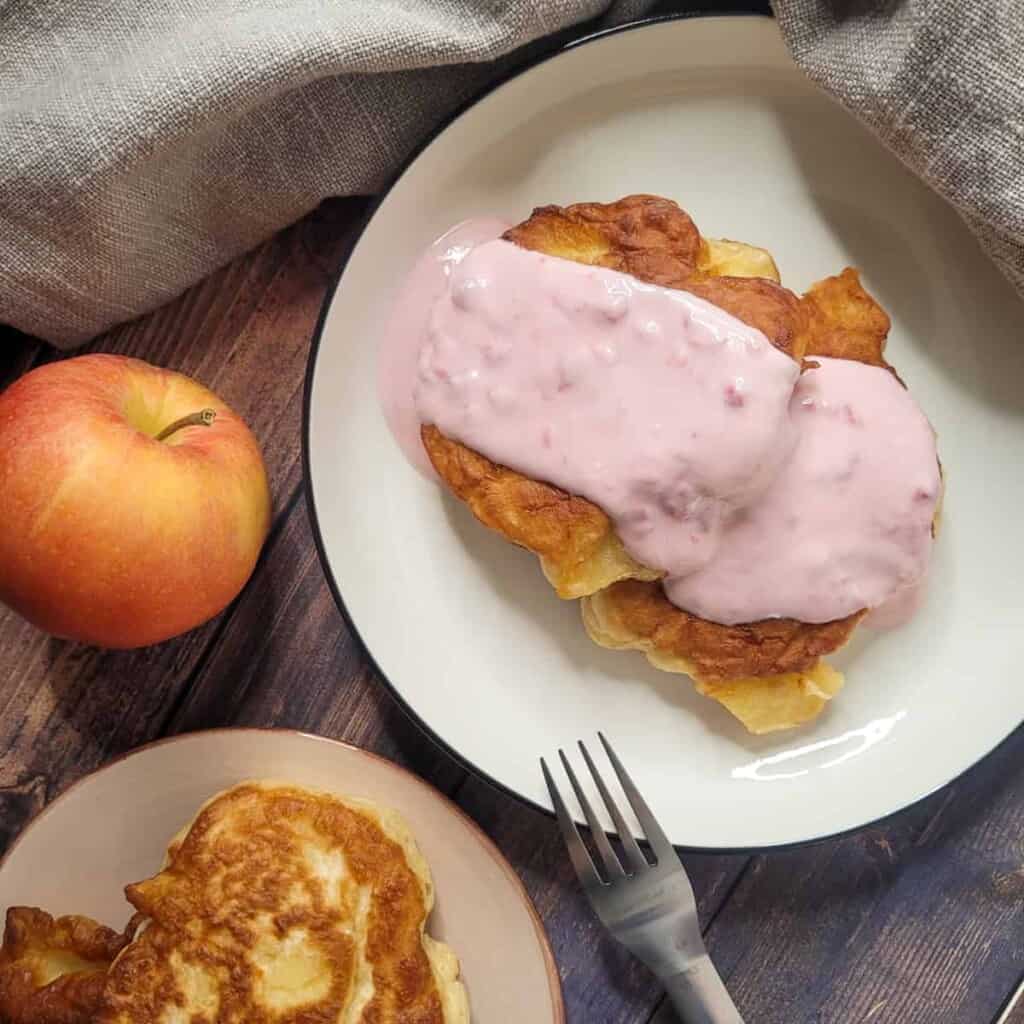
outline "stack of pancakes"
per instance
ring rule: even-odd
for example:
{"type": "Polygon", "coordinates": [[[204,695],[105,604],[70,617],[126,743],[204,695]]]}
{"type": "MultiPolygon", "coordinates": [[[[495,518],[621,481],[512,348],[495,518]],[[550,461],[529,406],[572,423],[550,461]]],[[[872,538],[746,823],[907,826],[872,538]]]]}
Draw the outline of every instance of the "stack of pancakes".
{"type": "Polygon", "coordinates": [[[469,1009],[454,953],[423,930],[433,904],[432,876],[407,826],[395,813],[370,804],[278,783],[257,782],[240,785],[212,799],[170,844],[164,869],[152,879],[127,887],[126,895],[138,914],[120,935],[85,918],[54,918],[33,908],[11,908],[0,956],[0,1020],[13,1024],[195,1024],[202,1022],[373,1024],[469,1024],[469,1009]]]}
{"type": "MultiPolygon", "coordinates": [[[[783,618],[728,626],[704,620],[670,603],[659,581],[663,572],[635,561],[623,546],[608,515],[591,501],[492,462],[429,424],[422,427],[422,442],[438,475],[484,524],[539,556],[543,570],[560,597],[581,600],[583,621],[592,639],[603,647],[640,649],[657,668],[691,675],[699,691],[721,702],[754,733],[793,727],[815,717],[842,685],[842,676],[821,658],[844,645],[868,609],[831,622],[809,623],[783,618]]],[[[634,195],[610,204],[589,203],[536,209],[529,219],[505,232],[504,239],[529,250],[627,273],[645,283],[692,292],[762,332],[776,348],[804,366],[818,355],[859,361],[892,370],[882,356],[891,321],[851,269],[817,283],[801,298],[782,286],[773,258],[763,250],[734,241],[703,239],[690,217],[673,202],[656,196],[634,195]]]]}

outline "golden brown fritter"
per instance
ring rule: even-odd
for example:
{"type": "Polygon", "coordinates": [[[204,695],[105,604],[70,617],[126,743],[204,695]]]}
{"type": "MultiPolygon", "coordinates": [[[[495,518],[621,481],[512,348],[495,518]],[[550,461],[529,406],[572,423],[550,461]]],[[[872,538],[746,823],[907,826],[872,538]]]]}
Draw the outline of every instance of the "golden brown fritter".
{"type": "MultiPolygon", "coordinates": [[[[618,639],[604,646],[630,647],[686,662],[691,676],[709,682],[807,672],[814,667],[821,657],[844,646],[866,610],[840,620],[814,624],[791,619],[774,619],[733,626],[710,623],[669,603],[660,584],[627,580],[616,583],[590,601],[599,602],[601,629],[590,628],[591,635],[602,644],[601,635],[618,639]]],[[[801,301],[808,311],[803,342],[808,360],[816,355],[853,359],[853,352],[866,364],[888,367],[883,355],[890,319],[863,288],[856,271],[849,268],[814,285],[801,301]]],[[[591,611],[591,624],[597,623],[598,609],[591,611]]]]}
{"type": "Polygon", "coordinates": [[[701,237],[691,218],[671,200],[649,195],[631,195],[611,204],[582,203],[563,208],[552,205],[536,209],[526,221],[506,231],[503,237],[521,247],[581,263],[600,266],[626,273],[648,283],[679,289],[696,273],[701,251],[701,237]]]}
{"type": "MultiPolygon", "coordinates": [[[[549,206],[537,209],[525,222],[506,231],[503,237],[521,247],[585,264],[596,265],[627,273],[645,283],[688,291],[726,310],[738,319],[762,331],[776,347],[798,360],[801,354],[797,347],[803,334],[804,313],[796,296],[773,280],[747,275],[750,266],[765,266],[755,255],[764,252],[737,243],[704,242],[689,215],[674,202],[656,196],[632,195],[609,204],[585,203],[565,207],[549,206]]],[[[769,256],[768,265],[777,274],[769,256]]]]}
{"type": "MultiPolygon", "coordinates": [[[[657,669],[690,675],[698,692],[722,704],[752,733],[764,733],[797,726],[815,718],[843,685],[843,676],[821,659],[805,670],[762,676],[752,676],[715,680],[702,678],[693,660],[670,651],[681,648],[680,634],[688,630],[699,631],[707,644],[729,637],[743,660],[751,658],[750,642],[760,639],[761,631],[750,626],[748,635],[732,633],[737,627],[721,627],[686,614],[666,616],[658,622],[658,612],[665,598],[659,587],[655,592],[617,595],[616,588],[608,588],[581,601],[582,618],[588,634],[599,645],[612,649],[641,651],[657,669]],[[645,636],[632,632],[623,623],[620,605],[627,608],[632,595],[647,616],[650,632],[645,636]],[[657,642],[663,642],[668,649],[659,649],[657,642]]],[[[801,631],[789,632],[783,629],[765,636],[776,650],[788,642],[800,646],[805,642],[801,631]]],[[[826,643],[825,635],[817,635],[816,642],[826,643]]],[[[850,625],[844,619],[836,627],[850,625]]]]}
{"type": "Polygon", "coordinates": [[[782,618],[729,626],[705,620],[676,607],[667,598],[661,584],[626,579],[590,598],[587,606],[600,615],[600,630],[613,638],[619,637],[619,645],[657,652],[687,661],[688,673],[706,682],[718,682],[745,677],[762,677],[807,671],[823,656],[843,646],[864,614],[863,610],[836,621],[813,624],[782,618]],[[630,644],[621,643],[624,637],[630,638],[630,644]]]}
{"type": "Polygon", "coordinates": [[[798,361],[803,357],[806,335],[806,313],[800,301],[793,293],[769,280],[731,276],[715,277],[695,277],[686,283],[685,290],[717,306],[741,321],[762,331],[776,348],[798,361]]]}
{"type": "Polygon", "coordinates": [[[124,933],[118,933],[85,917],[69,916],[56,919],[38,908],[13,907],[8,910],[0,958],[0,1020],[8,1024],[93,1024],[97,1020],[108,968],[129,941],[134,930],[131,925],[124,933]]]}
{"type": "Polygon", "coordinates": [[[884,357],[884,350],[891,323],[887,314],[862,286],[858,272],[852,268],[847,268],[839,274],[815,283],[801,300],[806,313],[805,334],[802,344],[806,358],[816,355],[851,360],[891,369],[884,357]]]}
{"type": "Polygon", "coordinates": [[[282,783],[243,783],[207,802],[191,825],[170,846],[166,868],[153,878],[127,887],[126,894],[148,923],[137,940],[126,948],[108,972],[98,1024],[163,1024],[168,1020],[245,1022],[249,1024],[351,1020],[355,1024],[469,1024],[469,1011],[454,954],[423,931],[434,900],[429,870],[405,823],[397,814],[374,805],[282,783]]]}
{"type": "MultiPolygon", "coordinates": [[[[638,194],[610,204],[585,203],[563,208],[552,206],[536,209],[529,219],[506,232],[504,238],[523,247],[583,263],[603,266],[628,273],[650,284],[687,289],[760,330],[781,350],[799,360],[806,337],[806,312],[795,295],[771,280],[737,276],[710,277],[707,270],[763,268],[778,275],[768,255],[736,242],[703,241],[690,217],[671,200],[638,194]]],[[[654,580],[663,574],[639,564],[626,553],[606,514],[590,501],[496,464],[428,424],[420,431],[424,447],[438,475],[485,525],[539,556],[544,572],[560,597],[570,599],[594,593],[622,578],[654,580]]]]}
{"type": "Polygon", "coordinates": [[[469,1007],[454,953],[424,931],[435,898],[430,871],[406,823],[397,813],[367,801],[345,798],[284,783],[249,781],[212,798],[170,844],[164,869],[153,878],[125,888],[129,901],[139,912],[122,935],[83,917],[57,918],[32,908],[9,909],[0,960],[0,1024],[211,1024],[215,1021],[279,1024],[345,1021],[364,1024],[469,1024],[469,1007]]]}
{"type": "Polygon", "coordinates": [[[568,599],[582,597],[623,578],[657,579],[663,574],[640,565],[625,551],[607,515],[594,503],[497,464],[459,442],[447,438],[433,424],[422,427],[421,438],[433,466],[452,492],[467,504],[477,519],[509,540],[537,554],[544,572],[560,597],[568,599]]]}
{"type": "MultiPolygon", "coordinates": [[[[789,727],[813,718],[842,685],[842,677],[820,659],[846,643],[865,611],[832,622],[811,624],[782,618],[729,627],[707,621],[671,605],[659,581],[662,574],[636,562],[624,549],[606,513],[589,501],[496,464],[427,424],[422,430],[423,444],[438,474],[481,522],[538,555],[548,579],[562,598],[582,598],[583,622],[594,640],[605,647],[641,649],[656,667],[691,674],[699,690],[722,703],[756,733],[789,727]]],[[[762,331],[781,351],[812,366],[814,355],[851,359],[891,369],[883,354],[891,321],[850,268],[817,283],[800,299],[779,284],[778,271],[768,252],[735,241],[703,239],[688,215],[672,202],[655,196],[630,196],[615,203],[544,207],[505,234],[506,240],[551,255],[626,272],[648,283],[690,291],[762,331]]]]}

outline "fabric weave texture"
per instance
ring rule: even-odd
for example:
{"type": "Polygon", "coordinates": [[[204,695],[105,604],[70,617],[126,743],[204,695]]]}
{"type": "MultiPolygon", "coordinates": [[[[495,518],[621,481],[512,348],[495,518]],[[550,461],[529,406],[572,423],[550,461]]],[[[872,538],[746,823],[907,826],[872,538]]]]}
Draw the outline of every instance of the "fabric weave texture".
{"type": "MultiPolygon", "coordinates": [[[[0,0],[0,321],[68,348],[157,306],[310,210],[326,197],[378,192],[414,146],[450,111],[523,56],[519,48],[559,32],[565,37],[641,17],[656,5],[649,0],[216,0],[0,0]]],[[[908,165],[959,208],[987,251],[1024,294],[1024,0],[775,0],[778,21],[798,64],[875,131],[908,165]]]]}

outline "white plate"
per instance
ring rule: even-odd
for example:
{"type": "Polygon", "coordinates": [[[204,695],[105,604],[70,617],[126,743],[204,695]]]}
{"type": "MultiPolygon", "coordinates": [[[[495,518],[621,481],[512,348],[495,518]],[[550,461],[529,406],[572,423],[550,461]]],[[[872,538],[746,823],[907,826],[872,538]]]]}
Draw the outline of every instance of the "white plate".
{"type": "Polygon", "coordinates": [[[373,800],[398,810],[409,823],[432,871],[438,899],[428,929],[455,949],[470,998],[474,1024],[506,1024],[510,1020],[565,1024],[558,973],[542,926],[519,879],[489,839],[460,810],[430,786],[389,761],[346,744],[283,730],[229,729],[192,734],[152,744],[106,766],[70,788],[35,819],[14,844],[0,868],[0,911],[12,905],[37,905],[55,914],[81,913],[122,929],[130,915],[123,893],[125,883],[145,879],[160,870],[168,842],[208,798],[242,780],[273,778],[373,800]]]}
{"type": "Polygon", "coordinates": [[[1020,666],[1024,647],[1024,533],[1018,524],[1024,503],[1024,347],[1020,304],[953,212],[793,67],[772,21],[734,17],[661,22],[596,38],[535,66],[499,87],[458,117],[414,159],[379,206],[343,271],[314,353],[307,399],[308,482],[328,576],[383,676],[426,725],[469,764],[521,797],[549,808],[536,758],[600,728],[608,732],[674,841],[693,848],[744,848],[796,843],[854,828],[904,807],[961,774],[1024,719],[1020,666]],[[583,634],[576,605],[558,602],[532,557],[491,534],[407,466],[389,434],[375,397],[375,350],[384,317],[403,273],[429,242],[458,220],[486,213],[521,220],[537,204],[616,199],[634,191],[677,198],[705,233],[766,245],[794,290],[853,263],[894,319],[889,355],[937,427],[949,490],[928,603],[911,627],[885,636],[862,633],[840,659],[848,687],[816,723],[800,731],[753,739],[718,706],[695,695],[685,678],[658,673],[637,654],[600,651],[583,634]]]}

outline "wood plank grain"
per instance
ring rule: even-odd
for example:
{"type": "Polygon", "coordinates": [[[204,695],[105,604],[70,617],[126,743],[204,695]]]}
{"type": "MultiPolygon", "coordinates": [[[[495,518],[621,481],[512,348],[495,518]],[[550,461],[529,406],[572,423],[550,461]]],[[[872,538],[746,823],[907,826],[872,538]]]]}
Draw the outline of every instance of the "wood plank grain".
{"type": "Polygon", "coordinates": [[[764,1024],[871,1022],[877,1024],[975,1024],[992,1021],[1024,969],[1024,736],[1023,729],[959,783],[879,827],[815,847],[757,858],[710,929],[709,947],[746,1019],[764,1024]]]}
{"type": "MultiPolygon", "coordinates": [[[[302,384],[309,341],[331,274],[365,205],[360,200],[330,204],[148,317],[110,332],[82,351],[116,352],[138,356],[200,378],[220,393],[253,427],[263,444],[271,485],[280,506],[288,508],[300,477],[299,428],[302,384]]],[[[7,610],[0,611],[0,841],[6,844],[33,812],[69,782],[116,754],[159,735],[226,616],[168,643],[134,652],[106,652],[45,637],[7,610]]],[[[10,364],[16,372],[30,362],[28,348],[10,364]]],[[[44,358],[59,358],[51,349],[44,358]]]]}
{"type": "Polygon", "coordinates": [[[450,792],[465,778],[465,772],[415,726],[377,679],[334,604],[315,551],[303,497],[297,499],[280,534],[271,545],[249,588],[240,600],[168,727],[171,733],[222,725],[294,727],[354,743],[411,768],[443,791],[450,792]]]}

